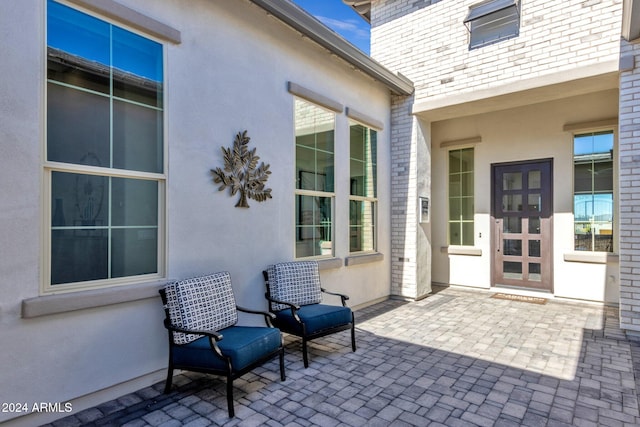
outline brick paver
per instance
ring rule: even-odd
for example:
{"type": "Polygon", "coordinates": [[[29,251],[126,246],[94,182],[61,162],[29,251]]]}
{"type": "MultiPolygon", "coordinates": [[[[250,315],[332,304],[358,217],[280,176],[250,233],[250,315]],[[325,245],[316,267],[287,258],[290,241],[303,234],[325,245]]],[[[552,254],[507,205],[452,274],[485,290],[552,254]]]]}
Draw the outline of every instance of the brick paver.
{"type": "Polygon", "coordinates": [[[600,305],[552,300],[545,305],[493,299],[488,292],[447,287],[419,302],[390,300],[356,311],[358,351],[350,352],[348,331],[311,342],[310,368],[303,369],[298,339],[287,337],[287,381],[278,381],[276,361],[271,362],[235,381],[236,418],[228,419],[223,381],[219,377],[188,373],[176,376],[174,390],[168,395],[162,394],[162,383],[54,422],[52,426],[101,425],[153,426],[204,425],[247,426],[383,426],[387,425],[506,426],[623,426],[640,425],[637,379],[640,359],[640,345],[627,339],[618,326],[617,309],[600,305]]]}

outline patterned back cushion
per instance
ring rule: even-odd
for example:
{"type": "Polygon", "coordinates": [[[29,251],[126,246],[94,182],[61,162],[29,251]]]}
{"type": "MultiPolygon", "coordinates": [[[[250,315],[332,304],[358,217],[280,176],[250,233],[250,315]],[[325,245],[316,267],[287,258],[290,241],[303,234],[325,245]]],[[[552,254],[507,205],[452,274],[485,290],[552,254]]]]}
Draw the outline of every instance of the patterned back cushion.
{"type": "MultiPolygon", "coordinates": [[[[234,325],[238,319],[235,301],[231,284],[230,274],[226,271],[210,275],[192,278],[171,283],[165,287],[169,314],[172,324],[178,327],[194,330],[215,331],[234,325]]],[[[202,337],[200,335],[186,334],[174,332],[174,340],[176,344],[186,344],[202,337]]]]}
{"type": "MultiPolygon", "coordinates": [[[[321,302],[321,287],[317,261],[298,261],[296,262],[279,263],[268,267],[269,288],[271,297],[277,300],[289,302],[299,305],[307,305],[321,302]]],[[[289,307],[281,304],[273,304],[273,309],[278,311],[289,307]]]]}

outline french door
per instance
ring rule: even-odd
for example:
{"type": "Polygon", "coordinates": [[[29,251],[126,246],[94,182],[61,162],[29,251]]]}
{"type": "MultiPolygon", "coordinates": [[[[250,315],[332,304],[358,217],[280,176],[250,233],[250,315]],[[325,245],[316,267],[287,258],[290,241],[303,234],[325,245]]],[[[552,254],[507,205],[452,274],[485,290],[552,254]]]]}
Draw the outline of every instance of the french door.
{"type": "Polygon", "coordinates": [[[492,212],[493,286],[504,285],[546,291],[553,291],[552,278],[552,172],[553,168],[552,159],[492,165],[492,212]]]}

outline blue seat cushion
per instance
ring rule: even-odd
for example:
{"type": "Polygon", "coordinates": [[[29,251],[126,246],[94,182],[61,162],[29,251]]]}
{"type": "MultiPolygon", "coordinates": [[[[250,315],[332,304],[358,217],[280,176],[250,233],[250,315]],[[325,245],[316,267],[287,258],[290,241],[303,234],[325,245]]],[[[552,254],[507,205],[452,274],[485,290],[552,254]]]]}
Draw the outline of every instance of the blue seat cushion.
{"type": "MultiPolygon", "coordinates": [[[[302,305],[297,313],[305,325],[307,334],[312,334],[339,326],[349,324],[352,320],[352,313],[350,308],[346,307],[321,304],[302,305]]],[[[300,327],[293,317],[290,309],[285,309],[275,313],[277,326],[288,332],[299,333],[303,333],[300,327]]]]}
{"type": "MultiPolygon", "coordinates": [[[[223,354],[230,357],[234,371],[240,370],[248,366],[257,360],[277,350],[281,345],[281,333],[277,328],[259,327],[232,326],[218,331],[223,335],[223,339],[217,343],[223,354]]],[[[179,366],[187,366],[226,371],[226,361],[219,358],[211,348],[208,337],[202,337],[185,345],[178,345],[173,348],[174,363],[179,366]]]]}

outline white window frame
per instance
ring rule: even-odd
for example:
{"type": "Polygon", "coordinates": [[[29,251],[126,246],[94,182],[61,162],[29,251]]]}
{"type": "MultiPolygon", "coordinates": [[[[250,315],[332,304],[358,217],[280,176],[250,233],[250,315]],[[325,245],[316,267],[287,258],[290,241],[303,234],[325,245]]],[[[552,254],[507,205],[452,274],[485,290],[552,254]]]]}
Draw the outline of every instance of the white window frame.
{"type": "MultiPolygon", "coordinates": [[[[377,137],[376,140],[376,157],[375,161],[376,167],[376,172],[374,188],[376,189],[376,194],[373,196],[360,196],[351,194],[351,189],[349,189],[349,215],[350,217],[351,201],[371,203],[372,209],[373,219],[370,225],[373,229],[372,234],[372,245],[371,249],[367,249],[356,251],[351,251],[351,224],[349,219],[349,255],[373,253],[377,251],[378,237],[378,196],[377,194],[378,182],[377,163],[378,165],[377,152],[378,154],[377,137]]],[[[349,123],[349,130],[353,124],[362,126],[370,132],[373,131],[379,134],[379,128],[372,126],[360,121],[350,118],[349,123]]],[[[349,155],[350,163],[352,159],[350,150],[349,155]]],[[[351,169],[349,166],[349,177],[351,177],[351,169]]],[[[366,162],[364,167],[371,167],[366,162]]],[[[351,147],[351,141],[349,141],[349,147],[351,147]]],[[[348,116],[353,116],[349,113],[348,111],[348,116]]]]}
{"type": "MultiPolygon", "coordinates": [[[[168,164],[166,102],[163,102],[162,141],[163,158],[162,173],[153,173],[59,162],[47,160],[47,101],[48,91],[44,89],[44,135],[42,147],[43,169],[43,204],[42,221],[43,225],[42,274],[41,295],[64,293],[114,287],[123,285],[156,281],[166,277],[166,188],[168,164]],[[51,285],[52,256],[51,249],[52,221],[52,176],[54,172],[94,175],[109,178],[128,178],[155,181],[158,185],[157,254],[157,273],[51,285]]],[[[167,50],[166,41],[180,43],[180,32],[109,0],[102,1],[101,14],[91,10],[81,0],[55,1],[59,3],[112,25],[158,43],[162,46],[163,78],[163,97],[166,92],[166,62],[167,50]],[[150,31],[154,36],[132,27],[132,23],[135,27],[155,26],[155,31],[150,31]],[[124,24],[111,18],[123,15],[124,24]],[[107,14],[110,8],[117,12],[107,14]]],[[[43,57],[47,59],[48,41],[45,33],[43,48],[43,57]]],[[[47,63],[45,59],[43,67],[46,86],[49,82],[47,75],[47,63]]],[[[90,91],[80,88],[79,90],[90,91]]]]}
{"type": "MultiPolygon", "coordinates": [[[[335,108],[331,108],[326,102],[315,102],[314,93],[305,89],[304,92],[299,86],[289,83],[289,91],[295,94],[294,101],[294,170],[297,170],[297,143],[295,134],[297,130],[295,103],[302,102],[324,111],[333,115],[333,130],[334,134],[333,143],[333,162],[334,172],[333,191],[325,191],[301,189],[295,184],[294,191],[294,259],[318,259],[333,258],[335,254],[335,224],[336,214],[335,189],[336,185],[335,168],[336,144],[337,112],[335,108]],[[323,254],[321,248],[321,253],[307,256],[298,256],[297,251],[299,226],[297,218],[299,212],[295,212],[295,204],[299,196],[316,197],[328,198],[330,201],[331,214],[330,227],[330,249],[329,253],[323,254]],[[296,94],[291,88],[296,88],[296,94]],[[305,94],[304,98],[301,94],[305,94]]],[[[295,177],[295,183],[300,178],[295,177]]],[[[339,110],[342,111],[341,105],[339,110]]],[[[317,95],[318,99],[321,96],[317,95]]]]}
{"type": "Polygon", "coordinates": [[[598,126],[597,123],[590,127],[585,123],[584,127],[576,126],[565,126],[565,130],[572,130],[572,136],[571,144],[572,150],[572,185],[571,189],[572,205],[572,216],[574,216],[572,223],[574,229],[572,246],[574,253],[579,253],[594,254],[598,253],[609,254],[614,254],[618,252],[619,237],[618,218],[616,214],[618,211],[618,184],[617,151],[618,143],[617,128],[609,126],[598,126]],[[575,232],[576,221],[575,216],[575,162],[574,158],[575,142],[576,137],[601,133],[611,133],[613,141],[611,164],[613,169],[612,174],[612,206],[613,218],[611,223],[612,231],[612,246],[611,251],[596,251],[592,242],[591,250],[579,250],[575,248],[576,243],[575,232]]]}
{"type": "MultiPolygon", "coordinates": [[[[472,171],[474,185],[473,188],[473,202],[475,208],[475,197],[476,195],[475,190],[476,168],[476,147],[472,145],[450,147],[446,150],[447,172],[447,225],[447,242],[448,246],[452,246],[469,248],[475,246],[475,212],[473,212],[473,216],[471,220],[452,220],[450,216],[451,202],[451,196],[450,192],[451,182],[450,157],[452,152],[456,151],[460,152],[463,150],[473,150],[473,155],[474,165],[472,171]],[[470,223],[473,225],[473,229],[471,233],[472,241],[470,244],[466,244],[462,243],[462,238],[460,243],[451,243],[451,224],[453,223],[459,224],[461,228],[463,223],[470,223]]],[[[462,196],[457,197],[461,198],[462,196]]]]}

